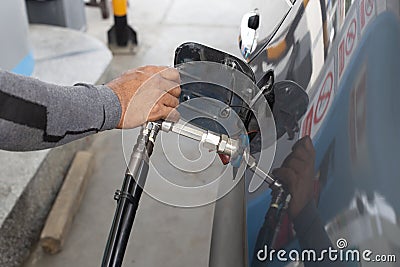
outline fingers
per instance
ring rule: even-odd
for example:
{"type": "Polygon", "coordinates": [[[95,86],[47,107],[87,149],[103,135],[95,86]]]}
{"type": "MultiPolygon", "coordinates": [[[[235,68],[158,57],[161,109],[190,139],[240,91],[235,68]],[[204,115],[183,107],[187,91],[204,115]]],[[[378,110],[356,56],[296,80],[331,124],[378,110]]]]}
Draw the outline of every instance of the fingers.
{"type": "Polygon", "coordinates": [[[297,176],[293,170],[289,168],[282,167],[274,170],[272,171],[273,175],[285,185],[286,185],[291,193],[293,192],[293,188],[294,188],[297,182],[297,176]]]}
{"type": "Polygon", "coordinates": [[[159,89],[164,91],[167,92],[175,97],[179,97],[181,93],[180,83],[180,79],[179,74],[176,69],[168,68],[170,69],[165,69],[159,73],[160,75],[155,80],[153,76],[153,78],[155,82],[159,85],[156,85],[159,89]]]}
{"type": "Polygon", "coordinates": [[[153,108],[153,109],[150,113],[147,119],[149,121],[154,121],[161,120],[161,119],[169,121],[176,122],[180,119],[180,115],[178,111],[175,109],[174,108],[165,106],[158,105],[153,108]]]}
{"type": "MultiPolygon", "coordinates": [[[[292,151],[285,159],[282,164],[282,169],[291,170],[291,173],[296,175],[297,179],[303,180],[307,180],[313,177],[314,166],[315,158],[315,152],[310,138],[306,137],[301,139],[293,146],[292,151]]],[[[287,174],[287,172],[283,174],[287,174]]]]}
{"type": "Polygon", "coordinates": [[[146,66],[129,70],[117,78],[106,84],[116,94],[121,105],[121,116],[120,121],[117,126],[119,128],[133,128],[143,124],[146,120],[151,121],[162,119],[169,119],[174,120],[179,119],[179,113],[172,109],[177,107],[179,103],[178,98],[181,92],[179,85],[180,81],[179,72],[173,68],[158,66],[146,66]]]}
{"type": "Polygon", "coordinates": [[[175,82],[179,84],[181,83],[180,76],[178,70],[174,68],[166,68],[160,72],[161,77],[162,77],[167,80],[169,80],[175,82]]]}
{"type": "MultiPolygon", "coordinates": [[[[179,73],[177,69],[171,67],[159,66],[143,66],[145,67],[140,67],[136,69],[132,69],[125,72],[124,75],[129,75],[127,76],[141,74],[141,78],[143,81],[150,80],[160,79],[172,82],[179,85],[181,82],[179,73]]],[[[176,86],[171,87],[172,88],[176,86]]]]}
{"type": "Polygon", "coordinates": [[[306,136],[296,142],[293,146],[292,149],[292,151],[294,151],[300,148],[302,148],[308,152],[311,156],[315,157],[315,151],[311,138],[308,136],[306,136]]]}
{"type": "MultiPolygon", "coordinates": [[[[297,176],[293,170],[289,168],[282,167],[280,168],[274,169],[272,173],[276,178],[283,181],[296,180],[297,176]]],[[[288,182],[287,184],[289,184],[288,182]]]]}
{"type": "Polygon", "coordinates": [[[179,97],[181,93],[181,89],[179,85],[175,87],[167,91],[167,92],[175,97],[179,98],[179,97]]]}
{"type": "Polygon", "coordinates": [[[315,156],[315,151],[311,139],[308,137],[304,137],[296,142],[296,144],[292,147],[292,151],[286,158],[283,163],[281,168],[274,170],[273,173],[283,184],[287,186],[292,197],[289,208],[289,212],[292,218],[296,217],[313,196],[313,180],[315,156]]]}
{"type": "Polygon", "coordinates": [[[304,162],[307,162],[313,159],[314,155],[312,154],[302,146],[298,146],[295,150],[292,151],[291,156],[296,158],[304,162]]]}
{"type": "Polygon", "coordinates": [[[293,145],[291,154],[288,157],[285,161],[289,161],[292,158],[296,158],[301,161],[303,161],[304,164],[311,163],[315,161],[315,151],[311,140],[308,136],[299,140],[293,145]]]}
{"type": "Polygon", "coordinates": [[[146,67],[141,67],[135,70],[131,70],[127,72],[129,73],[131,71],[140,71],[140,72],[148,74],[150,78],[155,75],[159,75],[164,79],[178,83],[181,83],[179,71],[176,69],[171,67],[161,66],[144,66],[146,67]]]}
{"type": "Polygon", "coordinates": [[[175,122],[179,120],[180,116],[179,112],[175,109],[179,104],[179,100],[175,97],[168,93],[163,92],[165,93],[160,97],[156,103],[151,109],[150,113],[147,119],[147,121],[154,121],[162,119],[175,122]]]}
{"type": "Polygon", "coordinates": [[[161,97],[157,100],[156,105],[152,110],[148,118],[149,121],[153,121],[162,119],[171,121],[175,122],[179,120],[180,116],[179,112],[175,109],[179,104],[179,97],[181,92],[181,88],[179,87],[180,79],[179,74],[177,70],[172,68],[163,68],[158,77],[153,77],[153,83],[151,83],[150,87],[154,87],[156,86],[158,90],[162,91],[161,97]]]}
{"type": "Polygon", "coordinates": [[[180,96],[181,92],[180,84],[178,82],[169,80],[164,78],[161,75],[157,74],[154,76],[150,77],[145,81],[143,83],[140,89],[141,91],[146,90],[157,90],[161,94],[165,92],[169,93],[171,95],[177,98],[180,96]]]}
{"type": "Polygon", "coordinates": [[[155,74],[159,73],[164,70],[168,68],[168,67],[163,66],[147,65],[148,66],[143,66],[136,69],[128,70],[128,74],[130,72],[134,72],[138,71],[149,75],[152,76],[155,74]]]}
{"type": "Polygon", "coordinates": [[[174,108],[178,106],[179,104],[179,100],[175,97],[168,93],[166,93],[161,97],[162,98],[158,101],[165,106],[174,108]]]}
{"type": "Polygon", "coordinates": [[[304,161],[298,158],[293,154],[291,154],[285,159],[283,165],[282,163],[282,167],[288,168],[293,170],[293,172],[299,175],[300,173],[301,175],[304,170],[305,166],[306,165],[304,161]]]}
{"type": "Polygon", "coordinates": [[[179,121],[180,117],[180,116],[179,112],[175,109],[170,107],[165,107],[165,110],[168,115],[166,117],[162,118],[167,121],[175,122],[179,121]]]}

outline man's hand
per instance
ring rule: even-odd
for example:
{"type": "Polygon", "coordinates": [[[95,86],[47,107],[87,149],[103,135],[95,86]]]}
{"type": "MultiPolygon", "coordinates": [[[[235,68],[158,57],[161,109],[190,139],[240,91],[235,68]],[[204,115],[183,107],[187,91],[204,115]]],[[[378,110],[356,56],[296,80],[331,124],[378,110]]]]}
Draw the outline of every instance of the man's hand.
{"type": "Polygon", "coordinates": [[[115,93],[118,97],[121,104],[122,113],[118,128],[134,128],[143,124],[147,121],[155,121],[161,119],[166,119],[176,121],[179,119],[179,114],[175,109],[179,103],[178,98],[181,92],[179,85],[180,81],[179,73],[176,69],[172,68],[153,66],[147,66],[128,71],[121,76],[112,81],[107,84],[115,93]]]}
{"type": "Polygon", "coordinates": [[[294,219],[314,196],[314,175],[315,151],[310,137],[306,136],[295,143],[296,144],[292,147],[292,151],[284,161],[281,167],[273,171],[273,175],[278,178],[281,182],[287,186],[291,195],[291,199],[289,207],[289,215],[294,219]]]}

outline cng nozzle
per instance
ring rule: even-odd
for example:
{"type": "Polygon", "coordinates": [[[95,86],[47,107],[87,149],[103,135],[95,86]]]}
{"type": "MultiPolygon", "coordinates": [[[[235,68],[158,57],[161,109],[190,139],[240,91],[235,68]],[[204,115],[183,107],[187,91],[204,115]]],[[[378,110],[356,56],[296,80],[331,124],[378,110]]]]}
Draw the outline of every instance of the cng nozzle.
{"type": "Polygon", "coordinates": [[[189,138],[198,141],[203,144],[204,147],[208,149],[216,152],[221,155],[226,155],[234,159],[241,149],[241,145],[239,140],[233,139],[224,134],[218,134],[211,131],[199,129],[187,123],[184,124],[180,123],[167,122],[165,121],[161,123],[161,130],[165,132],[172,132],[189,138]]]}
{"type": "Polygon", "coordinates": [[[224,134],[220,134],[196,127],[188,123],[171,122],[163,121],[161,124],[161,130],[165,132],[172,132],[200,142],[206,148],[213,151],[216,151],[219,155],[224,165],[230,163],[235,167],[239,167],[243,159],[250,169],[265,182],[266,182],[271,189],[279,190],[283,188],[279,181],[258,167],[256,160],[252,155],[250,155],[246,149],[249,145],[249,141],[247,135],[240,135],[238,139],[231,138],[224,134]]]}

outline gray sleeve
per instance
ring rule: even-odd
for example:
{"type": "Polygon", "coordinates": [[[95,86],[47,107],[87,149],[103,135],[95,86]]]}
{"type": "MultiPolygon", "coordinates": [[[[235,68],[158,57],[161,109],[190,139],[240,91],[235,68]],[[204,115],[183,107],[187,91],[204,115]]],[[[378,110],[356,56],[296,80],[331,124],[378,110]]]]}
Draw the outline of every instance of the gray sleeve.
{"type": "Polygon", "coordinates": [[[87,84],[78,84],[74,86],[61,86],[47,83],[31,78],[14,74],[0,70],[0,149],[14,151],[29,151],[50,148],[67,143],[97,132],[115,128],[121,118],[121,107],[118,98],[111,89],[106,86],[95,86],[87,84]]]}

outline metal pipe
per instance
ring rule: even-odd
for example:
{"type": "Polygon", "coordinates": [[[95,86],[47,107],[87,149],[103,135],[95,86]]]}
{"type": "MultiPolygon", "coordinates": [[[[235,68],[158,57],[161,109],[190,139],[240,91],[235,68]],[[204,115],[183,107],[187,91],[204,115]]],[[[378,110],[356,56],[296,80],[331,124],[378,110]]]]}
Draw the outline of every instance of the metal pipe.
{"type": "MultiPolygon", "coordinates": [[[[229,137],[223,134],[219,134],[199,128],[195,127],[188,123],[176,123],[163,121],[161,124],[161,130],[165,132],[173,132],[175,133],[203,143],[203,146],[209,149],[214,150],[219,154],[227,155],[231,157],[237,156],[241,149],[240,141],[229,137]]],[[[242,149],[243,157],[250,169],[265,182],[270,186],[275,185],[276,179],[258,167],[255,158],[242,149]]]]}
{"type": "Polygon", "coordinates": [[[134,147],[128,167],[126,171],[125,178],[121,190],[117,190],[114,197],[117,201],[117,207],[102,261],[102,267],[121,267],[130,234],[144,186],[147,178],[149,167],[148,160],[152,153],[156,136],[160,128],[160,126],[156,123],[148,123],[145,128],[143,128],[134,147]]]}

